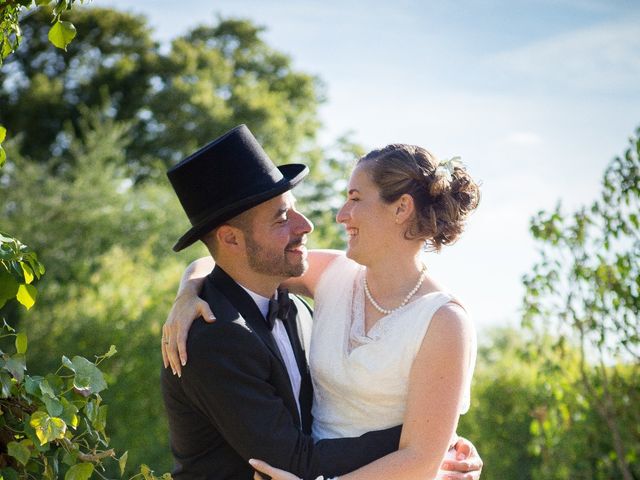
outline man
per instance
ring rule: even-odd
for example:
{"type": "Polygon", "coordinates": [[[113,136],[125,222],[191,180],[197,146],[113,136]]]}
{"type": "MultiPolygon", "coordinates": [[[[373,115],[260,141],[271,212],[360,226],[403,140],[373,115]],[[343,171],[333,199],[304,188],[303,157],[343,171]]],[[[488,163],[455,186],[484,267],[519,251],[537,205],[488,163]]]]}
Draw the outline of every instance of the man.
{"type": "Polygon", "coordinates": [[[203,241],[216,261],[216,267],[206,279],[201,296],[209,304],[216,318],[214,324],[197,319],[190,330],[188,340],[189,362],[178,377],[165,368],[162,374],[163,395],[169,421],[172,449],[177,465],[173,475],[177,479],[250,479],[254,475],[247,459],[259,458],[306,479],[321,475],[332,476],[351,471],[397,449],[401,427],[366,434],[360,437],[315,441],[310,437],[312,388],[304,348],[308,341],[310,313],[300,299],[290,301],[285,291],[270,301],[282,281],[289,277],[302,275],[306,268],[306,237],[312,230],[312,224],[295,209],[294,198],[290,190],[309,173],[305,165],[293,164],[275,167],[246,127],[242,124],[203,148],[169,170],[168,176],[193,226],[173,247],[177,252],[198,240],[203,241]]]}

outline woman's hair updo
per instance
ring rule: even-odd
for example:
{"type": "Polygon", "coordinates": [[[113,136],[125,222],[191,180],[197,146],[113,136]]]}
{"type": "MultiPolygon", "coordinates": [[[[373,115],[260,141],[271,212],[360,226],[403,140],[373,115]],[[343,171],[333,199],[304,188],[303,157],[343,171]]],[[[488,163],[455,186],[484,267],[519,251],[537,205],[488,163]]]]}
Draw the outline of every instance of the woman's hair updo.
{"type": "Polygon", "coordinates": [[[357,166],[364,167],[379,190],[381,199],[386,203],[392,203],[405,194],[411,195],[414,201],[416,214],[405,232],[405,239],[425,239],[427,249],[438,251],[445,245],[453,244],[463,231],[466,218],[478,205],[480,198],[479,186],[475,183],[461,163],[455,160],[440,161],[426,149],[417,146],[401,144],[394,144],[372,151],[358,160],[357,166]]]}

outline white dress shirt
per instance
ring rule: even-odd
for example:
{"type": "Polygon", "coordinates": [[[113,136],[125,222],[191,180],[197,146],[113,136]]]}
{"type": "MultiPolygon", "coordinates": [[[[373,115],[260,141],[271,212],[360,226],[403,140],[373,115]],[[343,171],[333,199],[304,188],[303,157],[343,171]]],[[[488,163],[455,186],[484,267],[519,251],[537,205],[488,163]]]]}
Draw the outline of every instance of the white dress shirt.
{"type": "MultiPolygon", "coordinates": [[[[283,323],[281,319],[277,318],[271,333],[275,340],[286,367],[292,388],[295,397],[299,415],[300,411],[299,396],[301,384],[301,376],[297,364],[290,340],[283,323]]],[[[266,318],[268,314],[269,304],[270,299],[262,296],[240,285],[252,298],[258,307],[263,316],[266,318]]]]}

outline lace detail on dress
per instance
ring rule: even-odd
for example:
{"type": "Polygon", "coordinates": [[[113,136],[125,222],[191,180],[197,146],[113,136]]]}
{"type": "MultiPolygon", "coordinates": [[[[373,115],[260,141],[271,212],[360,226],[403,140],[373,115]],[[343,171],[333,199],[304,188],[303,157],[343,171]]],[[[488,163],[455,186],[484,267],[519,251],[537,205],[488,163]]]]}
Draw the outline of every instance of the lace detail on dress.
{"type": "Polygon", "coordinates": [[[370,328],[369,333],[365,332],[365,307],[366,301],[364,287],[364,277],[366,273],[366,269],[362,266],[355,276],[353,281],[351,301],[351,311],[350,328],[348,334],[347,354],[351,354],[358,347],[380,340],[395,323],[395,317],[400,316],[405,312],[413,308],[426,297],[440,292],[432,292],[426,295],[417,298],[389,314],[382,317],[370,328]]]}
{"type": "Polygon", "coordinates": [[[350,329],[348,337],[348,342],[347,353],[349,354],[356,348],[371,341],[371,338],[365,334],[364,321],[364,294],[363,281],[364,269],[360,269],[354,279],[353,286],[353,293],[351,297],[351,314],[350,329]]]}

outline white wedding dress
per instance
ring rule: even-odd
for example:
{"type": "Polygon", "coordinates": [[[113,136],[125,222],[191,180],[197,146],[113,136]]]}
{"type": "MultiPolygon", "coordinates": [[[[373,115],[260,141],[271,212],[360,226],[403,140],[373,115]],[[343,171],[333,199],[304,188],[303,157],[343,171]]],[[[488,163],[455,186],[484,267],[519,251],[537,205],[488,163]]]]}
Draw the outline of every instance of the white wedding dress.
{"type": "MultiPolygon", "coordinates": [[[[364,329],[364,292],[363,283],[364,267],[344,257],[338,257],[328,266],[316,286],[313,329],[310,347],[310,366],[314,389],[313,414],[313,437],[317,439],[358,436],[369,431],[384,429],[403,423],[408,391],[410,369],[434,313],[442,306],[452,300],[452,296],[443,292],[434,292],[415,299],[400,309],[380,319],[365,336],[364,329]]],[[[472,346],[473,356],[464,392],[460,401],[460,414],[468,411],[470,400],[470,385],[475,355],[475,345],[472,346]]]]}

